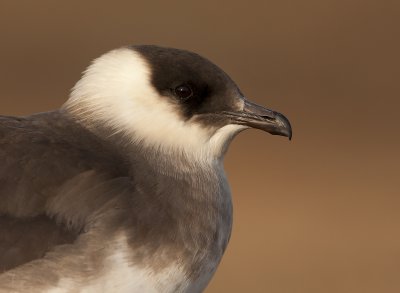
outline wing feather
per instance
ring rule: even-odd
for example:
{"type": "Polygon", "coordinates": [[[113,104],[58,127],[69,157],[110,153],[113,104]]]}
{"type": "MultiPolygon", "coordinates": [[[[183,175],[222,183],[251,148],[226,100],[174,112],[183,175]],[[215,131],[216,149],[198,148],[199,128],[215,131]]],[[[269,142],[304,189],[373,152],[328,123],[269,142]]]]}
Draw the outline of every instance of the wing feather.
{"type": "Polygon", "coordinates": [[[4,271],[42,257],[59,245],[73,243],[85,228],[90,217],[112,198],[112,190],[129,184],[124,163],[116,153],[95,136],[70,120],[62,113],[55,111],[23,118],[0,116],[0,271],[4,271]]]}

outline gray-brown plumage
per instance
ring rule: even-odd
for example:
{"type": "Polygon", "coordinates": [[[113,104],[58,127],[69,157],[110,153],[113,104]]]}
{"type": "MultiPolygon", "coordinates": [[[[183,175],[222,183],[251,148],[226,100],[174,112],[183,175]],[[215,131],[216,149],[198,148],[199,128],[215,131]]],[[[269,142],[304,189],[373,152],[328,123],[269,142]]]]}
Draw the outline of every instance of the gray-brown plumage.
{"type": "Polygon", "coordinates": [[[139,46],[115,50],[96,60],[75,88],[69,100],[60,110],[22,118],[0,116],[0,292],[201,292],[207,284],[220,260],[228,242],[231,230],[232,210],[229,188],[223,171],[222,160],[228,144],[235,134],[247,127],[256,127],[274,134],[291,136],[290,124],[284,116],[246,101],[234,82],[220,69],[202,57],[189,52],[152,46],[139,46]]]}

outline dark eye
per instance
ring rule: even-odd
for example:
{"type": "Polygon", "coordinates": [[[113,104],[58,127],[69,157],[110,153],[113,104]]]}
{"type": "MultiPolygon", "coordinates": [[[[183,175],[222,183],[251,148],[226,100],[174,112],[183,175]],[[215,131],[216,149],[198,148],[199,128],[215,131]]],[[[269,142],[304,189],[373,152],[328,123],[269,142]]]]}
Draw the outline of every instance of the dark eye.
{"type": "Polygon", "coordinates": [[[181,85],[177,87],[176,87],[174,91],[175,91],[176,96],[183,100],[186,100],[193,96],[193,92],[190,86],[186,85],[181,85]]]}

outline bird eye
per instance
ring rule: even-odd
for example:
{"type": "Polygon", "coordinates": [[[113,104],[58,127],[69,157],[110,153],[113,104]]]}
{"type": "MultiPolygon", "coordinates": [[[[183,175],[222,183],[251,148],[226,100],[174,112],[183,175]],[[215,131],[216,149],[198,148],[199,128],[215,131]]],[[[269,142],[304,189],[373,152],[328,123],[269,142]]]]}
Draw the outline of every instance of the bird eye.
{"type": "Polygon", "coordinates": [[[183,100],[187,100],[189,98],[193,96],[193,92],[191,88],[187,85],[181,85],[177,87],[176,87],[174,91],[175,91],[176,96],[183,100]]]}

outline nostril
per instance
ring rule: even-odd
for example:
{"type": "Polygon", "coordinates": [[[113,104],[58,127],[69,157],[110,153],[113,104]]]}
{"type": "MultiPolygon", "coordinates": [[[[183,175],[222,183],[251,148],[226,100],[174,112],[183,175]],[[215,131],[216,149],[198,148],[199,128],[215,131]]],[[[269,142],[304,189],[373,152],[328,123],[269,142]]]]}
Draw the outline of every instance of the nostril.
{"type": "Polygon", "coordinates": [[[274,111],[267,109],[261,106],[246,100],[245,103],[244,111],[248,113],[250,113],[264,119],[272,120],[275,118],[276,114],[274,111]]]}
{"type": "Polygon", "coordinates": [[[275,119],[275,118],[272,117],[267,115],[261,115],[262,118],[266,120],[271,120],[271,121],[275,119]]]}

